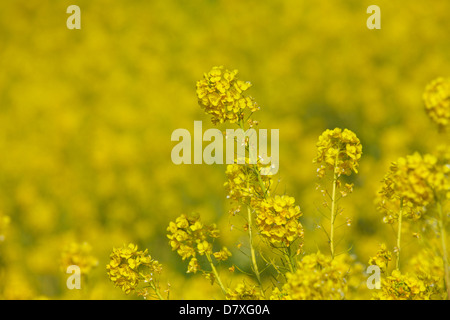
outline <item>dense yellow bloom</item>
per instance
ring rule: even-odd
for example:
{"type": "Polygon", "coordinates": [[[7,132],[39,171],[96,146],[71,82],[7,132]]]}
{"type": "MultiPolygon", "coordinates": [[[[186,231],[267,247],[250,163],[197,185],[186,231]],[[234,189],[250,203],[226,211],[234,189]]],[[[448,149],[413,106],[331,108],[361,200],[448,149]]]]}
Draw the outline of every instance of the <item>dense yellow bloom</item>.
{"type": "Polygon", "coordinates": [[[262,295],[261,295],[260,291],[256,285],[251,285],[244,281],[240,283],[233,289],[228,289],[226,296],[227,301],[228,300],[258,300],[262,299],[262,295]]]}
{"type": "Polygon", "coordinates": [[[110,256],[110,262],[106,267],[108,276],[116,287],[120,287],[125,294],[128,294],[136,289],[139,284],[148,283],[154,283],[155,274],[160,274],[162,270],[162,265],[157,261],[152,259],[147,250],[139,251],[137,245],[131,243],[127,246],[123,246],[122,248],[114,248],[110,256]]]}
{"type": "Polygon", "coordinates": [[[445,128],[449,126],[450,122],[450,78],[439,77],[427,85],[424,93],[423,97],[425,104],[425,109],[429,117],[441,128],[445,128]]]}
{"type": "Polygon", "coordinates": [[[410,274],[402,274],[399,270],[394,270],[391,275],[381,280],[381,289],[376,291],[373,295],[373,299],[380,300],[428,300],[434,292],[434,288],[426,285],[426,283],[415,276],[410,274]]]}
{"type": "Polygon", "coordinates": [[[61,266],[64,271],[71,265],[75,265],[79,267],[81,274],[89,274],[92,268],[96,267],[98,264],[98,259],[92,255],[92,247],[87,242],[79,243],[73,242],[66,246],[61,255],[61,266]]]}
{"type": "Polygon", "coordinates": [[[318,169],[317,173],[320,178],[324,176],[327,169],[340,176],[341,174],[350,175],[353,171],[356,173],[362,153],[362,146],[355,133],[347,129],[336,128],[333,130],[328,129],[321,134],[317,143],[317,155],[313,162],[321,165],[318,169]]]}
{"type": "Polygon", "coordinates": [[[334,259],[319,252],[315,254],[305,255],[298,265],[296,272],[286,274],[287,282],[279,289],[275,289],[272,293],[270,299],[277,300],[338,300],[344,299],[348,288],[347,282],[347,278],[350,267],[345,261],[344,257],[339,256],[334,259]]]}
{"type": "Polygon", "coordinates": [[[397,217],[395,212],[399,211],[394,204],[402,201],[405,216],[413,219],[419,217],[425,206],[437,200],[435,197],[440,195],[444,198],[450,199],[450,168],[447,163],[441,163],[436,156],[429,154],[423,156],[417,153],[400,158],[392,164],[383,182],[384,183],[380,193],[379,208],[386,213],[385,222],[390,222],[397,217]]]}
{"type": "Polygon", "coordinates": [[[260,109],[251,97],[243,95],[251,87],[251,83],[238,80],[236,76],[238,72],[237,70],[227,71],[222,65],[218,67],[213,67],[211,71],[205,74],[203,79],[197,82],[197,95],[199,104],[206,112],[212,116],[212,121],[214,124],[229,121],[233,123],[240,121],[243,117],[244,110],[249,109],[252,113],[260,109]]]}
{"type": "Polygon", "coordinates": [[[304,234],[303,227],[299,220],[299,218],[302,214],[299,206],[295,205],[295,198],[286,195],[280,196],[277,195],[257,202],[254,206],[256,213],[256,224],[260,234],[272,244],[277,245],[283,244],[288,246],[297,239],[301,239],[303,241],[304,234]]]}

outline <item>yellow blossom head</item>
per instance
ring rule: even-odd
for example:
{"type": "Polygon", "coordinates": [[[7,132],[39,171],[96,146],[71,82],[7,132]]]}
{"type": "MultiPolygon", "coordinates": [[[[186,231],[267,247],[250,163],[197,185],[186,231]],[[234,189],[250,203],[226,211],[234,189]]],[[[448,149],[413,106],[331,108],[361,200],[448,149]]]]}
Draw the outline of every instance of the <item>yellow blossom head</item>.
{"type": "Polygon", "coordinates": [[[326,170],[330,170],[339,177],[342,174],[349,175],[353,172],[357,173],[357,170],[362,153],[362,146],[355,133],[347,129],[336,128],[333,130],[328,129],[322,133],[317,143],[317,155],[313,162],[319,164],[318,175],[321,179],[325,175],[326,170]]]}
{"type": "Polygon", "coordinates": [[[79,267],[81,274],[89,274],[92,269],[98,265],[98,259],[92,255],[92,247],[86,242],[81,243],[73,242],[65,247],[61,255],[61,266],[64,271],[71,265],[75,265],[79,267]]]}
{"type": "Polygon", "coordinates": [[[413,274],[403,274],[398,270],[394,270],[391,275],[382,280],[381,285],[381,290],[377,290],[373,295],[373,299],[378,300],[428,300],[435,290],[430,286],[413,274]]]}
{"type": "Polygon", "coordinates": [[[450,78],[439,77],[427,85],[423,97],[425,105],[425,109],[428,115],[441,129],[448,128],[450,123],[450,78]]]}
{"type": "Polygon", "coordinates": [[[160,274],[162,270],[162,265],[157,261],[152,259],[147,250],[139,251],[137,245],[131,243],[127,246],[123,246],[122,248],[114,248],[110,256],[110,262],[106,267],[108,276],[116,287],[120,287],[125,294],[128,294],[136,289],[139,284],[156,282],[155,278],[156,274],[160,274]]]}
{"type": "Polygon", "coordinates": [[[206,225],[201,222],[199,215],[187,215],[183,214],[176,218],[174,222],[170,222],[168,228],[167,227],[169,243],[173,251],[177,251],[178,255],[184,260],[189,259],[189,261],[187,273],[195,273],[201,269],[197,257],[205,255],[209,256],[211,255],[220,261],[225,261],[232,255],[226,247],[214,253],[212,241],[220,236],[216,224],[206,225]]]}
{"type": "Polygon", "coordinates": [[[318,252],[314,254],[305,255],[298,264],[297,271],[286,273],[286,282],[281,289],[274,290],[270,298],[273,300],[340,300],[344,298],[348,288],[347,281],[348,272],[350,267],[345,260],[345,257],[333,259],[318,252]]]}
{"type": "Polygon", "coordinates": [[[254,206],[256,209],[256,223],[260,234],[273,245],[281,245],[290,246],[292,242],[299,239],[303,242],[304,232],[303,227],[299,220],[299,218],[302,214],[299,206],[295,205],[295,198],[286,195],[278,196],[279,195],[255,202],[254,206]]]}
{"type": "Polygon", "coordinates": [[[244,112],[248,109],[251,113],[260,109],[252,98],[244,94],[251,86],[251,82],[245,82],[237,79],[237,70],[230,71],[221,66],[212,67],[211,72],[205,73],[202,80],[197,81],[196,89],[199,104],[204,109],[206,113],[212,116],[211,120],[214,124],[219,123],[223,123],[227,121],[234,123],[240,121],[243,117],[244,112]]]}

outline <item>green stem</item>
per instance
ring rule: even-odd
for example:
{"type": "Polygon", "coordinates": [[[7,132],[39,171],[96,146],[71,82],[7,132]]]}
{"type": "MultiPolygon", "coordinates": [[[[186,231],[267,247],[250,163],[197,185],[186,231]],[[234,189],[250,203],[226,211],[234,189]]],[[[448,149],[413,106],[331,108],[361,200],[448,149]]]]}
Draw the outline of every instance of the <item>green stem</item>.
{"type": "Polygon", "coordinates": [[[287,260],[291,273],[294,273],[295,269],[294,271],[294,263],[292,259],[291,250],[290,252],[290,247],[288,247],[290,246],[286,247],[286,251],[285,253],[287,257],[287,260]]]}
{"type": "Polygon", "coordinates": [[[221,281],[220,277],[212,261],[210,254],[206,254],[207,259],[209,262],[213,273],[224,295],[228,294],[226,289],[221,281]]]}
{"type": "Polygon", "coordinates": [[[333,183],[332,193],[331,198],[331,217],[330,238],[330,246],[331,256],[333,260],[334,258],[334,253],[335,255],[334,246],[334,226],[336,215],[336,192],[337,188],[338,176],[336,172],[334,172],[333,183]]]}
{"type": "Polygon", "coordinates": [[[150,285],[155,292],[157,296],[159,299],[160,300],[165,300],[161,295],[158,288],[151,282],[151,284],[150,285]]]}
{"type": "Polygon", "coordinates": [[[256,258],[255,251],[253,245],[252,225],[252,220],[251,211],[249,206],[247,206],[248,218],[248,230],[250,246],[251,255],[254,272],[257,278],[259,284],[261,285],[260,273],[259,272],[258,266],[256,262],[256,258]]]}
{"type": "Polygon", "coordinates": [[[397,253],[396,266],[396,270],[399,270],[400,268],[400,261],[401,241],[402,224],[403,208],[403,199],[401,199],[400,202],[400,208],[398,220],[397,242],[397,253]]]}
{"type": "Polygon", "coordinates": [[[447,300],[450,300],[450,273],[448,259],[446,243],[445,217],[443,211],[441,202],[438,199],[437,203],[439,215],[439,223],[441,238],[441,243],[443,252],[444,272],[445,279],[444,280],[444,288],[446,288],[447,294],[447,300]]]}

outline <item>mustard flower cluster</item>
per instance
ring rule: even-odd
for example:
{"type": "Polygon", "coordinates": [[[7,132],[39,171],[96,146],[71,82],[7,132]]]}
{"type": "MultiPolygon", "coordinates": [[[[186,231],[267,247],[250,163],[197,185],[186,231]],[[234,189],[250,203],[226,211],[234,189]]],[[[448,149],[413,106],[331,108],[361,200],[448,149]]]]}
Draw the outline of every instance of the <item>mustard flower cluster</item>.
{"type": "Polygon", "coordinates": [[[172,250],[177,252],[183,260],[190,259],[187,272],[190,273],[195,273],[201,269],[197,257],[199,255],[214,256],[219,261],[225,261],[231,256],[231,252],[225,247],[218,251],[213,252],[213,246],[212,241],[219,237],[219,231],[215,224],[207,225],[203,224],[198,215],[192,215],[188,216],[184,214],[176,218],[175,222],[170,221],[167,231],[169,232],[167,236],[172,250]]]}
{"type": "Polygon", "coordinates": [[[286,195],[280,196],[277,195],[260,201],[255,207],[256,213],[256,224],[261,235],[273,245],[275,246],[284,245],[289,247],[292,242],[298,239],[303,240],[304,234],[303,227],[298,218],[303,215],[299,206],[295,205],[295,198],[286,195]]]}
{"type": "Polygon", "coordinates": [[[257,286],[255,285],[250,284],[244,281],[240,283],[233,289],[229,289],[227,290],[226,299],[229,300],[259,300],[263,298],[257,286]]]}
{"type": "Polygon", "coordinates": [[[439,77],[427,85],[423,97],[425,105],[425,109],[429,117],[441,128],[448,128],[450,121],[450,78],[439,77]]]}
{"type": "Polygon", "coordinates": [[[430,250],[423,249],[410,259],[409,263],[409,267],[411,268],[418,279],[423,281],[428,288],[432,289],[434,294],[438,296],[442,296],[445,292],[444,285],[444,263],[442,258],[434,253],[430,250]]]}
{"type": "Polygon", "coordinates": [[[273,178],[269,175],[261,175],[261,170],[263,167],[259,161],[256,165],[242,164],[231,164],[227,166],[225,174],[226,173],[227,180],[224,184],[227,194],[227,198],[234,200],[240,203],[248,203],[253,198],[257,198],[261,199],[270,194],[270,188],[273,184],[273,178]]]}
{"type": "Polygon", "coordinates": [[[450,167],[445,163],[440,163],[435,155],[427,154],[423,156],[417,153],[400,158],[392,164],[389,171],[385,177],[380,194],[379,208],[385,212],[385,222],[391,222],[397,218],[396,212],[400,211],[393,204],[402,201],[403,209],[405,216],[416,220],[422,212],[424,207],[437,200],[435,197],[442,194],[443,198],[450,199],[450,167]]]}
{"type": "MultiPolygon", "coordinates": [[[[155,277],[162,272],[162,265],[150,256],[147,249],[143,250],[139,250],[137,245],[131,243],[127,246],[123,246],[122,248],[114,248],[112,253],[110,255],[110,262],[106,267],[108,276],[115,286],[121,288],[124,293],[127,294],[137,289],[139,284],[150,286],[155,289],[157,284],[155,277]]],[[[143,288],[138,291],[138,294],[147,296],[147,288],[143,288]]]]}
{"type": "MultiPolygon", "coordinates": [[[[388,171],[383,179],[381,189],[377,194],[376,205],[378,210],[384,214],[383,221],[385,223],[391,224],[399,220],[399,214],[411,220],[418,220],[422,215],[424,210],[424,206],[419,204],[419,205],[402,196],[399,191],[397,185],[398,183],[397,176],[399,172],[398,162],[393,162],[388,171]]],[[[405,163],[402,159],[400,162],[405,163]]]]}
{"type": "Polygon", "coordinates": [[[79,267],[81,274],[87,275],[94,268],[98,265],[98,259],[92,255],[92,248],[90,244],[86,242],[81,243],[72,242],[65,247],[61,255],[61,269],[65,272],[68,266],[75,265],[79,267]]]}
{"type": "Polygon", "coordinates": [[[350,267],[343,258],[338,257],[334,259],[319,252],[314,254],[305,255],[302,260],[298,263],[298,269],[293,273],[289,271],[286,275],[287,280],[281,289],[275,288],[272,293],[270,299],[275,300],[343,300],[348,289],[348,285],[346,280],[350,267]]]}
{"type": "Polygon", "coordinates": [[[381,281],[381,289],[376,291],[373,295],[373,300],[429,300],[432,295],[436,293],[436,288],[427,284],[416,276],[411,274],[403,274],[398,270],[394,270],[390,276],[388,276],[381,281]]]}
{"type": "Polygon", "coordinates": [[[313,162],[321,165],[320,166],[317,171],[318,175],[320,178],[324,177],[327,169],[330,170],[339,176],[342,174],[349,175],[353,172],[358,173],[359,160],[362,154],[362,146],[355,133],[347,129],[336,128],[333,130],[327,129],[321,135],[317,143],[317,155],[313,162]]]}
{"type": "Polygon", "coordinates": [[[197,90],[196,89],[199,104],[206,112],[212,116],[211,120],[214,124],[227,122],[235,123],[240,121],[243,117],[245,110],[249,109],[252,113],[260,109],[251,97],[243,94],[251,87],[251,83],[238,80],[237,76],[238,70],[229,71],[222,66],[216,66],[209,72],[205,74],[203,79],[198,81],[196,86],[197,90]]]}

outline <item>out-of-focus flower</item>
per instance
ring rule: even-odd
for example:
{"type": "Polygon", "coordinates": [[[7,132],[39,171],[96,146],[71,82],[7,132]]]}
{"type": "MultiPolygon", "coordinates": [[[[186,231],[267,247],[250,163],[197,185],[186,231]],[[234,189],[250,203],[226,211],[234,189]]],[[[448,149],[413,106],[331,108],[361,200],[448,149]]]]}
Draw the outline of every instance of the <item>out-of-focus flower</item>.
{"type": "Polygon", "coordinates": [[[443,129],[448,127],[450,123],[450,78],[439,77],[427,85],[423,97],[425,105],[425,109],[428,115],[439,127],[443,129]]]}
{"type": "Polygon", "coordinates": [[[10,222],[10,217],[5,215],[3,215],[0,211],[0,242],[4,241],[6,237],[6,233],[10,222]]]}
{"type": "Polygon", "coordinates": [[[305,255],[299,264],[295,273],[286,273],[286,282],[281,289],[275,289],[272,293],[270,299],[277,300],[340,300],[345,298],[348,287],[346,280],[350,267],[341,255],[333,259],[318,252],[314,254],[305,255]]]}
{"type": "Polygon", "coordinates": [[[260,109],[252,97],[243,94],[251,87],[251,83],[238,80],[236,76],[238,72],[237,70],[230,71],[221,66],[216,66],[209,72],[204,74],[204,79],[197,81],[197,95],[200,106],[204,108],[205,112],[211,115],[213,124],[227,122],[234,123],[241,120],[246,109],[249,109],[252,113],[260,109]]]}
{"type": "Polygon", "coordinates": [[[90,244],[86,242],[81,243],[73,242],[66,246],[61,255],[61,268],[65,271],[69,265],[74,265],[79,266],[81,274],[89,274],[92,269],[98,265],[98,259],[92,255],[92,248],[90,244]]]}
{"type": "MultiPolygon", "coordinates": [[[[425,207],[437,200],[436,197],[446,199],[450,199],[450,169],[445,158],[440,159],[434,155],[428,154],[423,155],[416,153],[400,158],[395,162],[391,166],[383,181],[383,185],[379,194],[378,207],[385,215],[384,222],[391,223],[397,219],[401,200],[402,206],[403,213],[407,218],[416,219],[422,214],[425,207]]],[[[440,153],[445,155],[445,150],[440,153]]]]}

